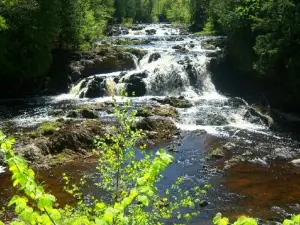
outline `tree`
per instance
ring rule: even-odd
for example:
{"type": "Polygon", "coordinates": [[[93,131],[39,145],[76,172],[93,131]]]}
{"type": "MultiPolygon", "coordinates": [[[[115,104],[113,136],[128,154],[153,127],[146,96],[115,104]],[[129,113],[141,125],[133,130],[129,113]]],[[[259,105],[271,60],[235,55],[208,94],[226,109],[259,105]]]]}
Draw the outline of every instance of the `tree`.
{"type": "Polygon", "coordinates": [[[136,1],[134,0],[127,0],[126,3],[126,18],[130,18],[134,19],[136,15],[136,1]]]}
{"type": "Polygon", "coordinates": [[[124,17],[126,16],[125,1],[123,0],[115,0],[115,12],[114,17],[116,18],[118,22],[121,22],[124,17]]]}

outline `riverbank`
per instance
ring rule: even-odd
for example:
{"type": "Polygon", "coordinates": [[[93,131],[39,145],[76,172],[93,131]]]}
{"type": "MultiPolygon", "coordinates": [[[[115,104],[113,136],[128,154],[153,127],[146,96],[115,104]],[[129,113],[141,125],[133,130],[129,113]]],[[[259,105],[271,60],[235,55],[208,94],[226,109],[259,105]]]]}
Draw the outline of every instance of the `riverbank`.
{"type": "MultiPolygon", "coordinates": [[[[162,185],[170,185],[177,176],[185,177],[186,188],[211,183],[213,187],[209,195],[203,199],[210,204],[202,208],[203,213],[200,221],[210,221],[218,210],[232,216],[245,213],[259,217],[266,221],[271,217],[285,217],[297,212],[297,205],[294,197],[283,196],[284,200],[272,201],[273,196],[279,196],[285,189],[297,195],[298,183],[297,165],[291,162],[300,158],[299,143],[296,133],[276,129],[277,121],[275,117],[272,124],[268,113],[233,95],[223,96],[210,69],[216,65],[216,61],[223,50],[218,46],[211,47],[208,40],[216,38],[204,36],[198,37],[191,34],[180,34],[180,29],[165,24],[150,24],[135,30],[129,29],[128,33],[99,40],[99,51],[83,54],[73,60],[68,74],[71,84],[67,91],[59,95],[7,100],[0,102],[0,123],[5,132],[20,141],[16,146],[31,163],[43,173],[43,165],[50,171],[64,172],[68,167],[80,173],[82,166],[87,166],[83,173],[96,176],[89,160],[93,158],[92,152],[94,136],[104,137],[106,133],[112,132],[116,121],[113,115],[111,96],[115,96],[118,106],[122,107],[124,100],[132,100],[132,108],[138,110],[138,127],[144,130],[147,136],[143,143],[149,143],[149,151],[164,147],[175,156],[175,161],[166,172],[162,185]],[[267,190],[275,194],[266,198],[262,213],[254,207],[261,205],[261,199],[255,197],[259,191],[267,194],[267,190]],[[118,96],[124,88],[132,96],[124,99],[118,96]],[[248,208],[243,206],[251,196],[255,199],[248,208]],[[266,179],[272,172],[277,179],[266,179]],[[281,188],[276,189],[277,182],[282,182],[281,188]],[[259,168],[256,173],[252,173],[253,168],[259,168]],[[152,30],[152,34],[147,34],[146,30],[152,30]],[[112,72],[109,68],[116,68],[112,72]]],[[[8,182],[7,174],[1,174],[0,177],[8,182]]]]}

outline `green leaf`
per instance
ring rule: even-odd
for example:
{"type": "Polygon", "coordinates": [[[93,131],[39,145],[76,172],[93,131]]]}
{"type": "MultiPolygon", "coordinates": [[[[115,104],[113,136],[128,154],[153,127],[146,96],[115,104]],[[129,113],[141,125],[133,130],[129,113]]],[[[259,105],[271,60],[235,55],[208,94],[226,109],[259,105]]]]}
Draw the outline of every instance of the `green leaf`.
{"type": "Polygon", "coordinates": [[[283,225],[295,225],[295,223],[291,220],[285,219],[283,223],[283,225]]]}
{"type": "Polygon", "coordinates": [[[149,206],[149,202],[150,202],[148,197],[144,195],[141,195],[137,197],[137,200],[143,204],[145,206],[149,206]]]}

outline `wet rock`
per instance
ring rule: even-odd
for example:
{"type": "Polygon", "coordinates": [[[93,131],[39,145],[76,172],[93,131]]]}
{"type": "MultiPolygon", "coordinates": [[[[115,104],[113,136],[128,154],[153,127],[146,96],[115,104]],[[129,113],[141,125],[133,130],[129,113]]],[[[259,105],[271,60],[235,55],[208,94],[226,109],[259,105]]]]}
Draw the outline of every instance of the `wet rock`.
{"type": "Polygon", "coordinates": [[[147,117],[155,115],[160,116],[171,117],[176,118],[178,115],[178,113],[176,109],[172,107],[165,106],[153,105],[147,105],[149,106],[144,106],[140,109],[137,112],[137,116],[140,116],[147,117]]]}
{"type": "Polygon", "coordinates": [[[213,149],[210,154],[212,158],[217,159],[223,158],[225,155],[222,149],[218,148],[214,149],[213,149]]]}
{"type": "Polygon", "coordinates": [[[145,72],[137,73],[133,74],[127,77],[125,77],[119,82],[125,83],[124,88],[125,92],[127,92],[129,97],[133,96],[144,96],[146,93],[146,84],[143,80],[143,79],[148,77],[148,73],[147,71],[143,71],[145,72]],[[133,94],[134,92],[134,95],[133,94]]]}
{"type": "Polygon", "coordinates": [[[157,132],[156,140],[157,139],[165,139],[173,137],[177,130],[177,128],[175,124],[170,119],[161,117],[147,117],[145,118],[144,118],[136,124],[136,128],[141,129],[145,131],[153,131],[157,132]]]}
{"type": "Polygon", "coordinates": [[[83,118],[90,119],[95,119],[99,117],[96,112],[89,109],[83,109],[80,111],[80,115],[81,114],[83,118]]]}
{"type": "Polygon", "coordinates": [[[84,97],[89,98],[103,97],[105,95],[106,91],[106,86],[104,82],[104,78],[100,78],[96,77],[95,78],[91,80],[88,84],[87,89],[84,95],[84,97]]]}
{"type": "Polygon", "coordinates": [[[202,43],[202,48],[206,50],[214,50],[217,48],[215,46],[210,44],[204,43],[202,43]]]}
{"type": "Polygon", "coordinates": [[[208,50],[215,50],[216,48],[217,47],[223,49],[227,46],[226,45],[227,39],[224,37],[213,37],[215,38],[206,39],[208,40],[203,40],[201,43],[202,47],[208,50]]]}
{"type": "Polygon", "coordinates": [[[175,46],[172,47],[172,48],[179,52],[184,52],[182,53],[187,52],[189,51],[185,46],[177,45],[175,46]]]}
{"type": "Polygon", "coordinates": [[[188,75],[191,85],[196,86],[197,86],[198,73],[196,68],[192,64],[190,59],[186,57],[185,60],[185,70],[188,75]]]}
{"type": "Polygon", "coordinates": [[[43,157],[42,150],[40,148],[33,144],[29,144],[29,145],[22,147],[23,148],[19,150],[21,151],[19,151],[21,155],[25,158],[30,161],[38,160],[39,158],[43,157]]]}
{"type": "Polygon", "coordinates": [[[87,77],[97,74],[113,72],[123,70],[128,70],[135,69],[136,67],[135,61],[133,56],[130,50],[125,49],[121,48],[103,47],[90,52],[81,53],[77,60],[71,62],[69,66],[70,76],[71,80],[74,82],[87,77]]]}
{"type": "Polygon", "coordinates": [[[169,146],[168,147],[168,151],[173,152],[179,152],[179,151],[175,145],[171,145],[169,146]]]}
{"type": "Polygon", "coordinates": [[[155,35],[157,31],[154,29],[149,29],[144,31],[147,33],[145,34],[150,35],[155,35]]]}
{"type": "Polygon", "coordinates": [[[187,30],[183,29],[181,29],[179,33],[179,35],[189,35],[189,32],[187,30]]]}
{"type": "Polygon", "coordinates": [[[294,159],[296,160],[292,160],[291,162],[294,166],[299,167],[300,167],[300,159],[294,159]]]}
{"type": "MultiPolygon", "coordinates": [[[[141,60],[146,54],[147,56],[147,51],[142,49],[132,48],[128,49],[127,47],[126,51],[127,51],[134,55],[139,59],[137,60],[141,60]]],[[[150,41],[148,44],[151,43],[150,41]]]]}
{"type": "Polygon", "coordinates": [[[229,142],[227,143],[223,146],[224,151],[225,150],[230,151],[234,149],[235,147],[236,149],[236,144],[232,143],[233,142],[229,142]]]}
{"type": "Polygon", "coordinates": [[[54,110],[49,110],[48,115],[51,116],[58,117],[63,115],[64,113],[65,112],[61,109],[52,109],[54,110]]]}
{"type": "Polygon", "coordinates": [[[80,116],[79,112],[78,112],[74,110],[73,110],[69,112],[68,112],[66,116],[66,117],[71,118],[79,118],[80,116]]]}
{"type": "Polygon", "coordinates": [[[130,27],[131,30],[136,31],[140,31],[144,29],[146,27],[144,26],[134,26],[130,27]]]}
{"type": "Polygon", "coordinates": [[[201,207],[205,207],[209,205],[208,201],[204,200],[200,202],[199,205],[201,207]]]}
{"type": "Polygon", "coordinates": [[[150,55],[148,63],[149,62],[150,63],[156,61],[160,58],[161,58],[161,57],[160,53],[154,53],[150,55]]]}
{"type": "Polygon", "coordinates": [[[232,167],[241,162],[244,162],[248,159],[244,156],[238,155],[240,156],[234,156],[234,157],[230,159],[225,161],[224,165],[224,169],[228,169],[232,167]]]}
{"type": "Polygon", "coordinates": [[[206,125],[217,126],[221,126],[228,125],[229,123],[226,117],[217,113],[213,112],[211,113],[210,113],[205,117],[196,120],[196,125],[206,125]]]}
{"type": "Polygon", "coordinates": [[[286,147],[278,147],[280,148],[276,148],[273,153],[274,153],[275,158],[282,159],[292,159],[297,156],[296,155],[292,148],[286,147]]]}
{"type": "Polygon", "coordinates": [[[193,104],[188,100],[183,97],[167,97],[161,100],[162,99],[156,99],[156,101],[162,104],[168,104],[174,107],[179,108],[189,108],[193,106],[193,104]]]}
{"type": "Polygon", "coordinates": [[[111,25],[107,26],[107,27],[105,31],[105,34],[108,36],[116,36],[129,34],[129,29],[127,27],[116,25],[111,25]]]}

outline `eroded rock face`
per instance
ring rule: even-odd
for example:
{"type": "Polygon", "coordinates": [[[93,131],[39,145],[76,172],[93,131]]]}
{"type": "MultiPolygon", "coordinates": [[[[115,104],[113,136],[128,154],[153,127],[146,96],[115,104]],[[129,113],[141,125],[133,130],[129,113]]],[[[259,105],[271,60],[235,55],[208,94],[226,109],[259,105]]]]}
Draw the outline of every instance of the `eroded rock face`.
{"type": "Polygon", "coordinates": [[[95,135],[105,136],[104,135],[109,125],[105,125],[98,121],[91,121],[77,122],[71,122],[65,121],[65,123],[61,123],[60,127],[54,132],[50,135],[41,135],[23,134],[19,144],[16,147],[16,151],[25,157],[33,166],[38,167],[45,167],[49,166],[51,160],[54,156],[62,153],[68,149],[69,154],[73,154],[74,156],[78,156],[84,152],[91,151],[95,135]]]}
{"type": "Polygon", "coordinates": [[[127,51],[123,49],[113,48],[102,48],[104,49],[95,50],[94,52],[82,53],[78,60],[72,62],[69,67],[70,75],[71,80],[74,82],[87,77],[93,75],[118,71],[135,69],[136,67],[135,61],[133,55],[127,51]]]}

